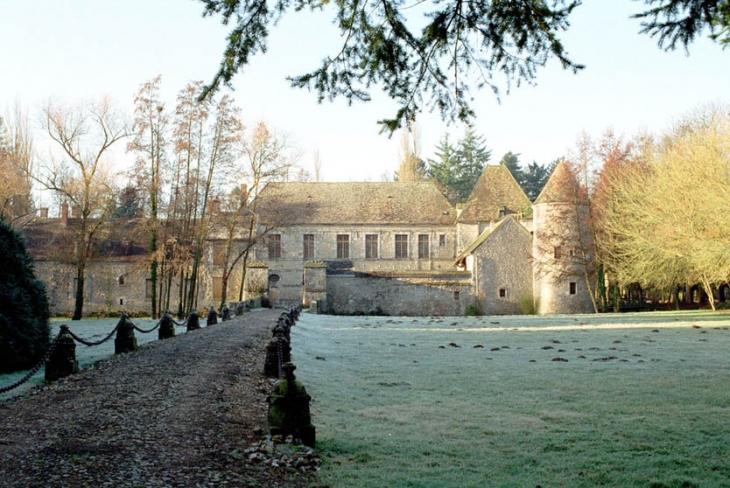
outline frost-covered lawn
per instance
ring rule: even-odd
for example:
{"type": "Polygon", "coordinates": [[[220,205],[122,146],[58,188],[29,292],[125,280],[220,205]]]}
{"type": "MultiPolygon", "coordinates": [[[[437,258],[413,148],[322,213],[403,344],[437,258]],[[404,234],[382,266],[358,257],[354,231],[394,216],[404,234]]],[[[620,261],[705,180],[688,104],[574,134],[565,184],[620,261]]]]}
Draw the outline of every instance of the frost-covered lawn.
{"type": "Polygon", "coordinates": [[[327,462],[318,480],[323,486],[382,487],[388,486],[461,487],[651,486],[655,487],[730,486],[730,315],[719,313],[661,313],[587,316],[440,318],[358,317],[317,316],[304,313],[292,331],[293,358],[298,376],[312,396],[313,421],[317,428],[318,448],[327,462]]]}
{"type": "MultiPolygon", "coordinates": [[[[115,327],[119,319],[88,319],[77,321],[72,321],[68,319],[51,319],[51,337],[55,338],[59,331],[60,325],[65,324],[69,326],[70,330],[78,336],[89,341],[96,342],[107,336],[115,327]]],[[[101,345],[91,347],[76,343],[76,355],[80,368],[97,361],[114,355],[114,336],[109,340],[101,345]]],[[[44,377],[44,367],[27,383],[17,389],[4,394],[0,394],[0,400],[17,395],[31,386],[41,384],[44,377]]],[[[6,375],[0,375],[0,387],[12,384],[28,372],[24,371],[6,375]]],[[[145,334],[135,331],[135,335],[139,345],[158,339],[158,330],[145,334]]],[[[157,320],[135,318],[131,320],[141,329],[148,330],[155,326],[157,320]]],[[[183,327],[176,327],[176,334],[182,334],[187,330],[183,327]]]]}

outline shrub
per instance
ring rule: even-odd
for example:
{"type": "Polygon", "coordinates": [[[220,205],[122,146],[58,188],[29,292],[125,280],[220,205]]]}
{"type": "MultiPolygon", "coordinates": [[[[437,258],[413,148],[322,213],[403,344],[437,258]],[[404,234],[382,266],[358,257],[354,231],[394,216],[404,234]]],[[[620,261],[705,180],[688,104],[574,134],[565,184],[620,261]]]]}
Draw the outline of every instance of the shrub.
{"type": "Polygon", "coordinates": [[[28,253],[23,238],[0,219],[0,260],[3,264],[0,268],[0,374],[8,373],[33,367],[41,360],[49,344],[50,330],[48,323],[50,312],[45,287],[42,282],[35,277],[33,259],[28,253]]]}
{"type": "Polygon", "coordinates": [[[533,297],[529,295],[527,295],[520,298],[519,303],[520,310],[523,315],[536,315],[536,310],[535,303],[533,297]]]}

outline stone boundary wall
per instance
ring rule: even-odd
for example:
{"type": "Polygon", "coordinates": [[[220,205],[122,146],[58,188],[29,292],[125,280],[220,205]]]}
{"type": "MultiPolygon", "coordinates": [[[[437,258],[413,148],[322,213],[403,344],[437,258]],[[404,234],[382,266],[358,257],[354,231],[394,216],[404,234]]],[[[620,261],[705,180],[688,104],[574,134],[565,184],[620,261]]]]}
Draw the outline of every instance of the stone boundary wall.
{"type": "Polygon", "coordinates": [[[473,303],[470,281],[450,278],[441,280],[434,278],[427,279],[363,276],[352,274],[327,276],[327,308],[329,313],[346,315],[353,314],[376,314],[420,316],[458,316],[464,314],[466,306],[473,303]]]}

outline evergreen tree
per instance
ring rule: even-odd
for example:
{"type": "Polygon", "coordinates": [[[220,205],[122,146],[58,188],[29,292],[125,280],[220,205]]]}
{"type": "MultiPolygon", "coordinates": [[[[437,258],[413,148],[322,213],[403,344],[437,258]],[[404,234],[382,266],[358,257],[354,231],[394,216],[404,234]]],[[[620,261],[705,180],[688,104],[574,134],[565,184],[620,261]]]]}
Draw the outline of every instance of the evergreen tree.
{"type": "Polygon", "coordinates": [[[524,176],[524,172],[521,167],[519,163],[519,154],[515,154],[510,151],[503,156],[499,164],[504,164],[509,169],[511,174],[524,190],[523,182],[524,176]]]}
{"type": "Polygon", "coordinates": [[[556,163],[557,162],[552,163],[549,169],[533,161],[522,174],[522,181],[520,181],[520,185],[527,196],[533,202],[539,195],[547,181],[556,163]]]}
{"type": "Polygon", "coordinates": [[[434,180],[440,185],[445,196],[454,204],[458,198],[454,188],[454,175],[458,157],[456,148],[450,143],[448,134],[446,132],[436,147],[435,153],[436,159],[429,159],[428,164],[427,175],[434,180]]]}
{"type": "Polygon", "coordinates": [[[457,152],[457,164],[454,184],[458,198],[457,202],[462,203],[466,202],[483,171],[491,156],[491,151],[486,149],[486,144],[483,137],[476,134],[472,128],[468,128],[463,139],[459,142],[457,152]]]}
{"type": "Polygon", "coordinates": [[[24,240],[2,220],[0,220],[0,262],[4,263],[0,268],[0,375],[33,367],[43,356],[49,344],[50,330],[48,323],[50,312],[45,288],[42,282],[35,277],[33,259],[27,252],[24,240]]]}

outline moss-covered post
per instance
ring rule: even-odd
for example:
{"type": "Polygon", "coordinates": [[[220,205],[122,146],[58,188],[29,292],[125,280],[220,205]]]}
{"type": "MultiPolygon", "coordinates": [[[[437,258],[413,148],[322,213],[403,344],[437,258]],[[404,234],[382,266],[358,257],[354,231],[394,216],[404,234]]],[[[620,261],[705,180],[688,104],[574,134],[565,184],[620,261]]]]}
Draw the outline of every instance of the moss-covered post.
{"type": "Polygon", "coordinates": [[[280,378],[279,366],[291,360],[291,349],[289,341],[285,337],[283,328],[278,324],[273,331],[273,336],[267,346],[267,351],[265,361],[264,374],[269,377],[274,378],[280,378]]]}
{"type": "Polygon", "coordinates": [[[134,333],[134,325],[126,314],[122,314],[117,327],[117,332],[115,340],[115,354],[120,354],[133,351],[137,349],[137,340],[134,333]]]}
{"type": "Polygon", "coordinates": [[[158,335],[158,340],[160,340],[175,337],[175,325],[172,317],[169,311],[165,311],[160,321],[160,325],[158,335]]]}
{"type": "Polygon", "coordinates": [[[311,418],[309,404],[311,399],[302,383],[298,381],[294,375],[295,365],[289,362],[283,365],[284,375],[275,385],[272,394],[268,397],[269,405],[267,423],[271,436],[279,435],[285,437],[291,435],[296,440],[307,446],[314,447],[316,439],[315,428],[311,423],[311,418]]]}
{"type": "Polygon", "coordinates": [[[192,311],[188,316],[187,321],[187,332],[200,329],[199,315],[196,311],[192,311]]]}
{"type": "Polygon", "coordinates": [[[45,367],[45,381],[48,382],[56,381],[60,378],[76,373],[79,369],[78,362],[75,355],[76,344],[69,332],[69,327],[65,324],[60,326],[59,338],[57,338],[55,348],[46,362],[45,367]]]}

